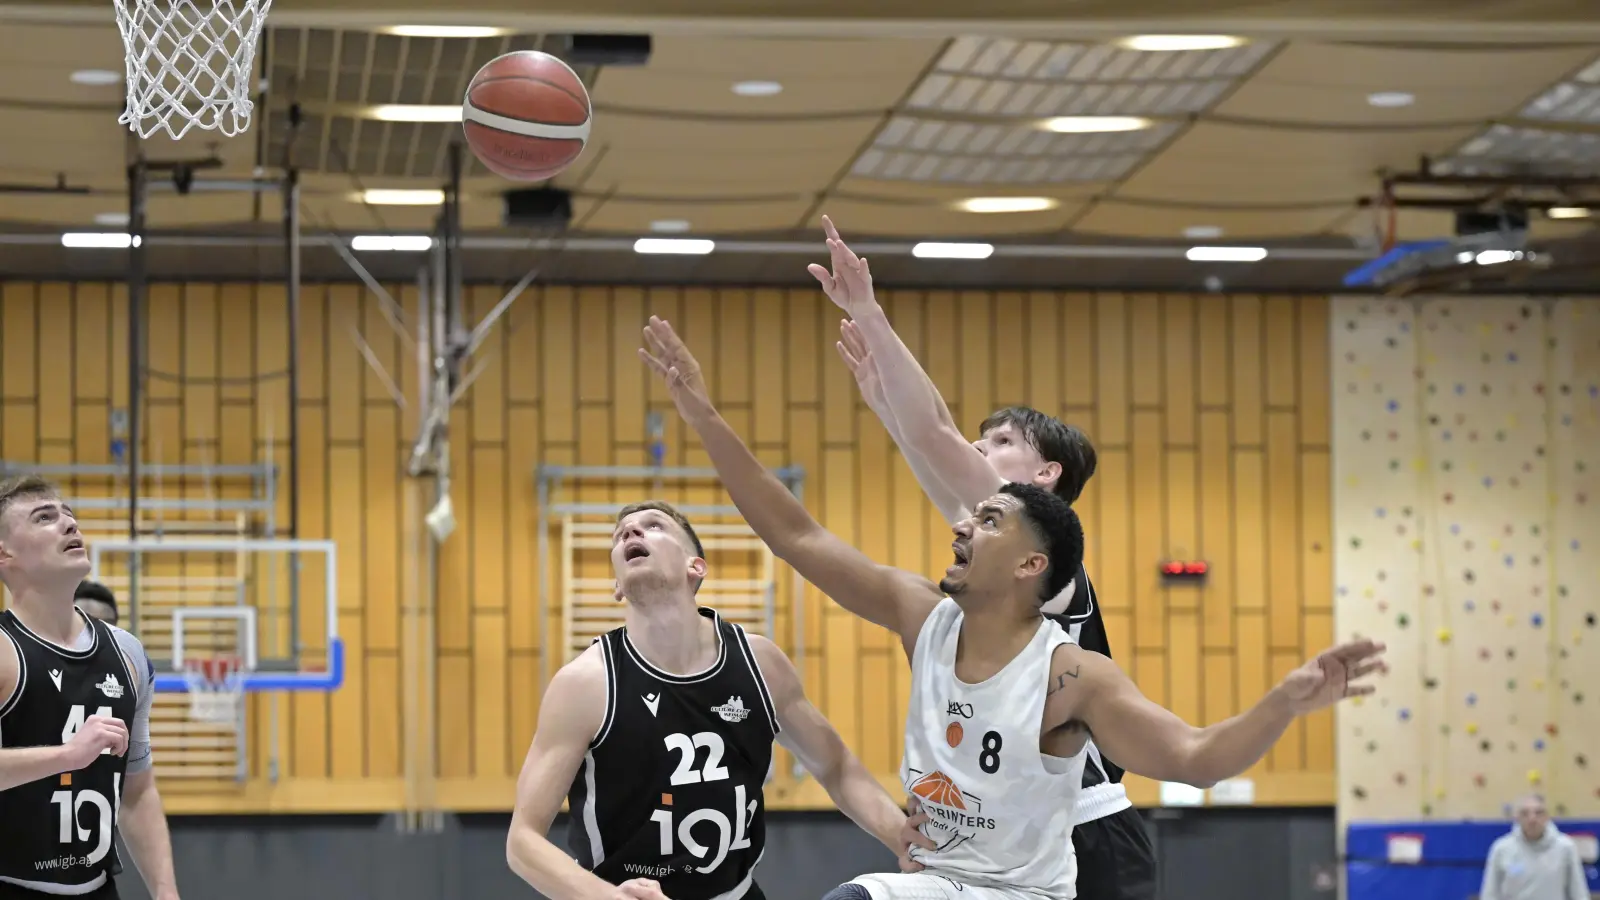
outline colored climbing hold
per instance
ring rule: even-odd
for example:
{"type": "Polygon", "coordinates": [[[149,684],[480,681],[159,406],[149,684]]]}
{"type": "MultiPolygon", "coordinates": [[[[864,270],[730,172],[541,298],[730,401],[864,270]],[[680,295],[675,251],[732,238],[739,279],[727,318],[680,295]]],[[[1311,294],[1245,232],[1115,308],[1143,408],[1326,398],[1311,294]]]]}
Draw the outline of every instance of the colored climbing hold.
{"type": "Polygon", "coordinates": [[[1576,754],[1575,761],[1576,765],[1581,768],[1586,768],[1588,763],[1587,757],[1583,754],[1576,754]]]}
{"type": "Polygon", "coordinates": [[[1486,786],[1486,777],[1481,773],[1474,776],[1474,782],[1475,786],[1482,788],[1486,786]]]}
{"type": "Polygon", "coordinates": [[[1541,627],[1544,621],[1542,614],[1538,613],[1534,613],[1531,617],[1531,625],[1536,628],[1541,627]]]}
{"type": "Polygon", "coordinates": [[[1406,784],[1406,777],[1404,772],[1397,772],[1394,777],[1396,784],[1401,785],[1406,784]]]}
{"type": "Polygon", "coordinates": [[[1475,693],[1469,693],[1466,697],[1466,704],[1469,706],[1475,706],[1477,702],[1477,698],[1475,693]]]}
{"type": "Polygon", "coordinates": [[[1517,691],[1517,680],[1514,678],[1507,680],[1507,691],[1517,691]]]}
{"type": "Polygon", "coordinates": [[[1542,775],[1539,769],[1531,769],[1527,774],[1528,781],[1532,784],[1539,784],[1542,780],[1542,775]]]}
{"type": "Polygon", "coordinates": [[[1483,752],[1489,752],[1492,748],[1491,742],[1487,740],[1482,740],[1480,743],[1480,750],[1483,752]]]}
{"type": "Polygon", "coordinates": [[[1514,627],[1517,621],[1515,616],[1508,614],[1506,617],[1506,623],[1508,627],[1514,627]]]}
{"type": "MultiPolygon", "coordinates": [[[[1359,786],[1354,786],[1352,789],[1352,793],[1355,798],[1359,800],[1364,800],[1367,796],[1365,789],[1359,786]]],[[[1599,789],[1596,793],[1600,793],[1599,789]]]]}
{"type": "MultiPolygon", "coordinates": [[[[1593,628],[1597,626],[1597,618],[1595,613],[1591,612],[1586,614],[1585,618],[1585,622],[1588,627],[1593,628]]],[[[1562,587],[1563,595],[1565,597],[1565,587],[1562,587]]]]}
{"type": "Polygon", "coordinates": [[[1543,679],[1536,679],[1533,683],[1533,689],[1536,691],[1544,691],[1545,683],[1543,679]]]}
{"type": "Polygon", "coordinates": [[[1468,735],[1476,735],[1478,732],[1478,725],[1472,721],[1464,725],[1465,731],[1468,735]]]}
{"type": "Polygon", "coordinates": [[[1451,630],[1447,628],[1441,628],[1438,633],[1438,641],[1443,644],[1447,644],[1451,641],[1452,634],[1451,630]]]}
{"type": "Polygon", "coordinates": [[[1492,655],[1488,648],[1480,648],[1479,655],[1481,659],[1486,661],[1490,659],[1492,655]]]}
{"type": "Polygon", "coordinates": [[[1367,747],[1368,752],[1376,752],[1378,748],[1377,742],[1369,740],[1367,747]]]}
{"type": "Polygon", "coordinates": [[[1437,678],[1429,677],[1424,679],[1424,685],[1425,689],[1432,690],[1437,688],[1439,683],[1437,678]]]}
{"type": "Polygon", "coordinates": [[[1559,734],[1559,729],[1557,723],[1548,723],[1545,727],[1545,733],[1553,738],[1559,734]]]}
{"type": "Polygon", "coordinates": [[[1469,613],[1475,611],[1475,603],[1471,600],[1467,600],[1464,604],[1465,611],[1469,613]]]}
{"type": "Polygon", "coordinates": [[[1545,742],[1541,739],[1536,739],[1533,744],[1534,751],[1542,751],[1545,749],[1545,742]]]}
{"type": "Polygon", "coordinates": [[[1492,600],[1491,603],[1491,611],[1498,614],[1501,610],[1501,603],[1497,600],[1492,600]]]}
{"type": "Polygon", "coordinates": [[[1406,628],[1409,624],[1409,616],[1401,612],[1397,618],[1397,625],[1401,628],[1406,628]]]}
{"type": "Polygon", "coordinates": [[[1398,714],[1399,719],[1402,721],[1409,721],[1411,717],[1410,709],[1401,709],[1398,714]]]}

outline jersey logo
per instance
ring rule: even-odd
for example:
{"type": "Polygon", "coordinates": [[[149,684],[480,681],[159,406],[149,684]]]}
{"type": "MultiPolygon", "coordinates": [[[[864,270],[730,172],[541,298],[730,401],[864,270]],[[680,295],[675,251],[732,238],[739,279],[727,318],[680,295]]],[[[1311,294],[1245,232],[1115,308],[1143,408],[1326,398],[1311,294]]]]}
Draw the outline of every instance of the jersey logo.
{"type": "Polygon", "coordinates": [[[749,716],[749,711],[742,702],[742,697],[732,695],[725,704],[710,709],[724,721],[731,723],[738,723],[744,721],[749,716]]]}
{"type": "Polygon", "coordinates": [[[658,714],[658,710],[660,699],[660,695],[656,693],[643,695],[642,699],[654,718],[658,714]]]}
{"type": "Polygon", "coordinates": [[[49,670],[49,675],[52,681],[57,688],[59,693],[62,689],[62,671],[58,669],[49,670]]]}
{"type": "Polygon", "coordinates": [[[931,821],[924,827],[944,833],[927,835],[940,843],[935,852],[944,852],[978,836],[979,832],[993,832],[996,828],[996,819],[982,815],[982,800],[969,792],[963,791],[951,777],[938,770],[924,774],[908,769],[913,779],[907,790],[916,797],[931,821]]]}
{"type": "Polygon", "coordinates": [[[107,673],[103,682],[95,685],[108,699],[118,699],[122,697],[124,693],[124,689],[112,673],[107,673]]]}

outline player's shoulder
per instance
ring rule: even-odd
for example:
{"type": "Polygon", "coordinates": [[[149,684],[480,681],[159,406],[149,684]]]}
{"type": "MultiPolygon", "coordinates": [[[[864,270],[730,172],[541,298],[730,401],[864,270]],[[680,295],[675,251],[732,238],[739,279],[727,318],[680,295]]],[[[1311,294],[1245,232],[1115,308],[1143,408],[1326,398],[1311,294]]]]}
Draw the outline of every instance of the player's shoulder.
{"type": "Polygon", "coordinates": [[[766,685],[768,690],[776,696],[784,694],[791,688],[798,689],[800,684],[798,674],[793,663],[784,650],[775,642],[763,635],[745,632],[745,638],[759,670],[759,676],[766,685]]]}
{"type": "Polygon", "coordinates": [[[154,679],[154,665],[147,651],[139,637],[116,625],[105,623],[119,650],[127,661],[131,671],[136,673],[149,682],[154,679]]]}
{"type": "Polygon", "coordinates": [[[585,728],[592,723],[596,728],[604,719],[609,701],[609,692],[607,670],[599,647],[596,643],[558,669],[546,687],[540,710],[540,719],[546,722],[557,720],[565,727],[585,728]]]}

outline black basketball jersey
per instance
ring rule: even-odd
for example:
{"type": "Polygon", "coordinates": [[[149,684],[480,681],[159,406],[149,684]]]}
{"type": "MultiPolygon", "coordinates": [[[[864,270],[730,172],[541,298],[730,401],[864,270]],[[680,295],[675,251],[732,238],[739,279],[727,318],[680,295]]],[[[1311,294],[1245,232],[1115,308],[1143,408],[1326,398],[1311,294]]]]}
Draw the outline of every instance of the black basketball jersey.
{"type": "MultiPolygon", "coordinates": [[[[90,882],[103,872],[114,875],[122,870],[116,850],[117,821],[127,757],[106,751],[86,768],[45,778],[0,792],[0,876],[16,880],[78,886],[90,882]]],[[[90,715],[116,717],[131,729],[137,706],[137,684],[108,626],[84,615],[92,636],[88,649],[71,651],[38,637],[9,610],[0,614],[0,630],[15,647],[19,658],[19,686],[10,698],[0,698],[0,746],[7,748],[58,746],[70,741],[90,715]]]]}
{"type": "Polygon", "coordinates": [[[660,671],[642,657],[621,627],[598,638],[607,670],[608,698],[603,722],[569,790],[569,843],[579,862],[613,885],[641,876],[657,880],[671,900],[733,900],[751,889],[754,868],[765,849],[763,787],[772,762],[772,743],[778,732],[777,715],[743,630],[702,607],[700,613],[716,622],[720,648],[714,665],[700,673],[681,677],[660,671]]]}
{"type": "MultiPolygon", "coordinates": [[[[1094,589],[1085,569],[1081,567],[1075,577],[1073,595],[1065,611],[1052,617],[1062,626],[1080,647],[1109,657],[1113,656],[1094,589]]],[[[1083,784],[1085,788],[1104,783],[1120,783],[1125,770],[1099,754],[1097,746],[1089,755],[1085,765],[1083,784]]]]}

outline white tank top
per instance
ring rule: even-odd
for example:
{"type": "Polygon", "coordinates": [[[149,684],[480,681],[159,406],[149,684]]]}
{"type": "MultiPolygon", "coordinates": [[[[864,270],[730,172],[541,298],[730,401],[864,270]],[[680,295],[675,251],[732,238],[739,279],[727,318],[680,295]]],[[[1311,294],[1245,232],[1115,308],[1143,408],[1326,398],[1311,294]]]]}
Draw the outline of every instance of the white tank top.
{"type": "Polygon", "coordinates": [[[918,635],[912,661],[912,688],[906,723],[903,783],[930,818],[922,831],[940,845],[936,851],[914,849],[912,857],[930,873],[947,876],[958,883],[1016,889],[1060,900],[1075,898],[1076,863],[1070,835],[1076,817],[1075,804],[1083,780],[1084,752],[1070,759],[1045,756],[1039,749],[1042,720],[1054,648],[1072,640],[1053,620],[1044,619],[1028,645],[997,674],[978,685],[965,684],[955,676],[956,651],[964,613],[948,596],[933,609],[918,635]]]}

